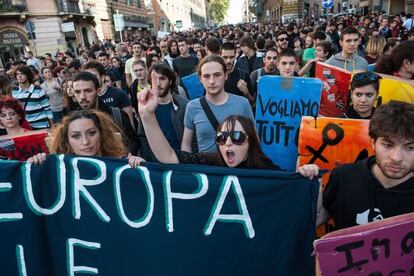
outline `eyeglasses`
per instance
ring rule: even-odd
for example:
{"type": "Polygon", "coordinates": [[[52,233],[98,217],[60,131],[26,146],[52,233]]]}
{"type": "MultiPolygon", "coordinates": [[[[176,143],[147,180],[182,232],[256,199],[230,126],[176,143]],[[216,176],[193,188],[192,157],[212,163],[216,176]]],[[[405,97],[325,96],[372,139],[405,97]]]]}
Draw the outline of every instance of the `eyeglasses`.
{"type": "Polygon", "coordinates": [[[353,76],[352,80],[359,81],[366,81],[375,82],[382,78],[378,75],[371,72],[360,72],[362,73],[358,73],[353,76]]]}
{"type": "Polygon", "coordinates": [[[232,132],[225,131],[221,131],[217,133],[216,139],[216,143],[219,145],[225,145],[227,141],[228,137],[230,137],[233,144],[237,145],[241,145],[244,144],[247,139],[247,135],[244,132],[240,131],[230,131],[232,132]]]}
{"type": "Polygon", "coordinates": [[[286,41],[290,40],[286,37],[282,38],[280,38],[277,40],[281,42],[282,41],[286,41]]]}

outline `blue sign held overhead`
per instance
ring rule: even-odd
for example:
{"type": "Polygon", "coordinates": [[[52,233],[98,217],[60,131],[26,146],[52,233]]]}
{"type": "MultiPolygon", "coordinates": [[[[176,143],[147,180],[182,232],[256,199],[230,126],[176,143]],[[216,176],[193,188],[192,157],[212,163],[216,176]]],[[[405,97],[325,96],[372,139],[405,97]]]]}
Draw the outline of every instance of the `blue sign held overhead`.
{"type": "Polygon", "coordinates": [[[332,8],[334,3],[333,0],[322,0],[322,6],[324,9],[328,9],[332,8]]]}
{"type": "Polygon", "coordinates": [[[183,83],[187,92],[189,99],[192,100],[200,97],[204,95],[204,87],[200,80],[198,75],[197,73],[193,73],[193,74],[183,77],[182,80],[183,83]]]}

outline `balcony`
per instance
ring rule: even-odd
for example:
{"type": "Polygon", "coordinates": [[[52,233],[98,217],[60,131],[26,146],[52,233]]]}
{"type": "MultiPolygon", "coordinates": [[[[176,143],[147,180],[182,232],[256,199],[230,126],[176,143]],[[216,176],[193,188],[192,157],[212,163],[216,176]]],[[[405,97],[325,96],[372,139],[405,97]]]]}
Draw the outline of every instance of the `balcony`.
{"type": "Polygon", "coordinates": [[[27,12],[27,7],[26,0],[1,0],[0,3],[0,14],[6,13],[7,14],[15,14],[27,12]]]}
{"type": "Polygon", "coordinates": [[[79,14],[81,13],[78,1],[64,0],[57,0],[58,8],[59,13],[68,14],[79,14]]]}

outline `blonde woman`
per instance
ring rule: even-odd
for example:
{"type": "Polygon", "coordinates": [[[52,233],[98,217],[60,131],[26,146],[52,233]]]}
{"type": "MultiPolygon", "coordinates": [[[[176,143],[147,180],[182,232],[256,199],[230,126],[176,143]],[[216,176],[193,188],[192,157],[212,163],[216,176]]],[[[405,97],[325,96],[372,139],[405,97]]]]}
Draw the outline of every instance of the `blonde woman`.
{"type": "Polygon", "coordinates": [[[386,41],[384,37],[380,35],[373,35],[368,41],[365,50],[365,54],[364,58],[367,60],[368,64],[374,64],[376,63],[378,58],[383,52],[383,50],[386,44],[386,41]]]}

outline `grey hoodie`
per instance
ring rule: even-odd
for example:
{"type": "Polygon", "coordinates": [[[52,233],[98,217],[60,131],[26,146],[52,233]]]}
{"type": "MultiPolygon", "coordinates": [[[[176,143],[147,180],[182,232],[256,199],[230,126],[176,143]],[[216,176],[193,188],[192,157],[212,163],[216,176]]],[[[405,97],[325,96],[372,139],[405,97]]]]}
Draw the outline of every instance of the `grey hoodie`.
{"type": "Polygon", "coordinates": [[[342,52],[340,52],[330,57],[326,62],[326,64],[341,68],[351,72],[356,70],[363,71],[367,71],[368,69],[368,62],[363,58],[357,54],[355,54],[348,60],[347,60],[342,56],[342,52]]]}

